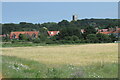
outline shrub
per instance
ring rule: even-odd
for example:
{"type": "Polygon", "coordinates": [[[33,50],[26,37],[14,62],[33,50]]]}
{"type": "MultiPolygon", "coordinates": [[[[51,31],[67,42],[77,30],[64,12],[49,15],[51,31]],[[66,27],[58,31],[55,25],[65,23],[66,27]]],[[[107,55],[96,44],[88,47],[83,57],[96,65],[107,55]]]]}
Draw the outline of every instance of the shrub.
{"type": "Polygon", "coordinates": [[[65,28],[61,30],[59,35],[57,36],[61,39],[71,39],[72,36],[76,36],[82,38],[83,37],[79,29],[74,27],[75,28],[71,27],[68,27],[70,28],[65,28]]]}
{"type": "Polygon", "coordinates": [[[41,42],[39,38],[35,38],[37,39],[33,39],[32,42],[35,43],[40,43],[41,42]]]}
{"type": "Polygon", "coordinates": [[[44,42],[46,42],[46,44],[54,44],[56,42],[50,39],[48,39],[44,42]]]}
{"type": "Polygon", "coordinates": [[[7,37],[0,37],[0,40],[4,41],[2,42],[6,42],[10,41],[10,40],[9,36],[5,36],[7,37]]]}
{"type": "Polygon", "coordinates": [[[87,37],[87,42],[90,43],[97,43],[98,42],[98,38],[97,38],[96,34],[88,34],[87,37]]]}
{"type": "Polygon", "coordinates": [[[64,36],[64,40],[68,41],[72,41],[72,38],[70,36],[66,36],[65,38],[64,36]]]}
{"type": "Polygon", "coordinates": [[[115,35],[112,34],[108,36],[110,37],[112,42],[116,41],[117,39],[115,35]]]}
{"type": "Polygon", "coordinates": [[[10,42],[12,43],[16,43],[20,41],[15,39],[14,39],[10,42]]]}
{"type": "Polygon", "coordinates": [[[96,35],[99,41],[97,42],[103,43],[107,43],[112,42],[111,37],[110,39],[109,35],[99,33],[96,35]]]}
{"type": "Polygon", "coordinates": [[[73,41],[78,41],[80,39],[76,36],[74,35],[71,37],[73,41]]]}
{"type": "Polygon", "coordinates": [[[28,40],[28,36],[27,38],[26,34],[20,34],[19,36],[19,40],[23,40],[27,41],[28,40]]]}

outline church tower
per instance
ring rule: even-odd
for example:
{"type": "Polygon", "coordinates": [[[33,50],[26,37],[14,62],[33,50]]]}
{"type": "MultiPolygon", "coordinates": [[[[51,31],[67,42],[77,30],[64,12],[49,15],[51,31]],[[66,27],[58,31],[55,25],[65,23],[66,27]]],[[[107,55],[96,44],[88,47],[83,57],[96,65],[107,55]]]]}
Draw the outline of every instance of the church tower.
{"type": "Polygon", "coordinates": [[[78,16],[77,15],[73,15],[72,18],[73,21],[77,21],[78,16]]]}

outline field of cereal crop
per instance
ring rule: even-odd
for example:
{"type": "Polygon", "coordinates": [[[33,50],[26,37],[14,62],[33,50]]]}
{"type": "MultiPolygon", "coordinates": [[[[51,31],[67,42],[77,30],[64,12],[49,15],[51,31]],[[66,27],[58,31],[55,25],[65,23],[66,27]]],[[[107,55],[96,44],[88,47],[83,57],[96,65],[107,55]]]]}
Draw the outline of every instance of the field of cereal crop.
{"type": "MultiPolygon", "coordinates": [[[[16,47],[2,48],[2,56],[15,57],[22,59],[26,59],[27,60],[39,62],[39,63],[44,64],[50,67],[58,67],[62,65],[66,65],[81,66],[88,66],[94,64],[100,64],[100,65],[108,63],[111,64],[117,64],[118,60],[118,44],[114,43],[107,43],[103,44],[92,44],[76,45],[65,45],[49,46],[43,46],[27,47],[16,47]]],[[[114,73],[118,73],[114,71],[117,71],[117,66],[116,68],[115,66],[116,70],[112,69],[115,70],[112,72],[114,73]]],[[[105,76],[108,77],[112,77],[110,76],[105,76]]],[[[88,75],[87,77],[89,77],[88,75]]],[[[113,77],[115,77],[114,75],[113,77]]]]}

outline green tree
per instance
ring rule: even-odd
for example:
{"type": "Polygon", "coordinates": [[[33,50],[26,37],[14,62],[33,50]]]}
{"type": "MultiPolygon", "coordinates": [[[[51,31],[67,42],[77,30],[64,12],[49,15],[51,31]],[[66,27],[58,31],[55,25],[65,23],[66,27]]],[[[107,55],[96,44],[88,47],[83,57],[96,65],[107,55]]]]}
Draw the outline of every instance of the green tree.
{"type": "Polygon", "coordinates": [[[110,39],[109,35],[99,33],[95,36],[97,36],[100,43],[105,43],[112,42],[111,37],[110,39]]]}
{"type": "Polygon", "coordinates": [[[80,38],[74,35],[72,37],[73,42],[74,41],[78,41],[79,39],[80,38]]]}
{"type": "Polygon", "coordinates": [[[26,34],[20,34],[19,36],[19,40],[23,40],[27,41],[28,39],[26,34]]]}
{"type": "Polygon", "coordinates": [[[109,37],[110,37],[112,42],[116,41],[117,39],[115,35],[113,34],[109,35],[109,37]]]}
{"type": "Polygon", "coordinates": [[[57,24],[61,27],[68,27],[69,26],[69,22],[67,20],[63,20],[57,24]]]}
{"type": "Polygon", "coordinates": [[[86,32],[84,33],[89,34],[96,34],[97,31],[96,31],[94,27],[90,26],[87,26],[85,29],[86,32]]]}
{"type": "Polygon", "coordinates": [[[77,36],[77,37],[82,39],[83,37],[80,31],[81,30],[73,27],[69,27],[71,28],[65,28],[60,31],[59,38],[62,39],[63,39],[67,36],[77,36]]]}
{"type": "Polygon", "coordinates": [[[48,29],[45,27],[41,28],[40,28],[39,32],[40,32],[38,36],[39,39],[44,42],[48,39],[48,32],[47,34],[48,29]]]}
{"type": "Polygon", "coordinates": [[[90,26],[86,26],[85,29],[85,33],[83,35],[85,40],[87,37],[87,35],[92,34],[96,34],[97,31],[96,31],[94,27],[90,26]]]}
{"type": "Polygon", "coordinates": [[[1,37],[1,38],[3,42],[7,42],[11,40],[10,39],[8,35],[4,36],[6,37],[1,37]]]}
{"type": "Polygon", "coordinates": [[[98,38],[97,38],[96,34],[88,34],[87,37],[87,41],[91,43],[97,43],[98,42],[98,38]]]}

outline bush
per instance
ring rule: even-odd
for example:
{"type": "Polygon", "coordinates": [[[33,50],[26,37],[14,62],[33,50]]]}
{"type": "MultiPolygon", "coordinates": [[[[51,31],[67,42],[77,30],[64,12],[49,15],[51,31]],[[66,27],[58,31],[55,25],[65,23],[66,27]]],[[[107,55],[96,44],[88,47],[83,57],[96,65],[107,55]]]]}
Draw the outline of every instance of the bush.
{"type": "Polygon", "coordinates": [[[18,43],[20,41],[15,39],[14,39],[10,42],[13,43],[18,43]]]}
{"type": "Polygon", "coordinates": [[[76,36],[74,35],[71,37],[73,41],[78,41],[80,39],[76,36]]]}
{"type": "Polygon", "coordinates": [[[80,40],[76,40],[76,41],[73,42],[75,43],[80,43],[80,40]]]}
{"type": "Polygon", "coordinates": [[[28,38],[26,34],[20,34],[19,36],[19,40],[23,40],[27,41],[28,39],[28,38]]]}
{"type": "Polygon", "coordinates": [[[64,40],[69,41],[78,41],[80,39],[76,36],[75,35],[71,36],[66,36],[64,39],[64,40]]]}
{"type": "Polygon", "coordinates": [[[0,40],[4,41],[2,42],[6,42],[10,41],[10,40],[9,36],[5,36],[7,37],[1,37],[0,40]]]}
{"type": "Polygon", "coordinates": [[[56,42],[50,39],[48,39],[44,42],[46,42],[46,44],[54,44],[56,42]]]}
{"type": "Polygon", "coordinates": [[[33,39],[32,42],[35,43],[40,43],[41,42],[40,39],[36,38],[37,39],[33,39]]]}
{"type": "Polygon", "coordinates": [[[68,41],[72,41],[72,38],[70,36],[66,36],[65,38],[64,36],[64,40],[68,41]]]}
{"type": "Polygon", "coordinates": [[[96,34],[88,34],[87,37],[87,42],[90,43],[97,43],[98,42],[98,38],[97,38],[96,34]]]}
{"type": "Polygon", "coordinates": [[[56,41],[58,36],[56,34],[55,36],[51,36],[50,39],[54,41],[56,41]]]}
{"type": "Polygon", "coordinates": [[[117,41],[117,39],[115,35],[112,34],[108,36],[110,37],[112,42],[117,41]]]}
{"type": "Polygon", "coordinates": [[[72,36],[76,36],[80,38],[82,38],[83,37],[79,29],[74,27],[75,28],[72,27],[68,27],[70,28],[65,28],[61,30],[59,36],[58,34],[59,39],[71,39],[72,36]]]}
{"type": "Polygon", "coordinates": [[[109,35],[99,33],[96,35],[99,41],[97,42],[103,43],[107,43],[112,42],[111,37],[110,39],[109,35]]]}

